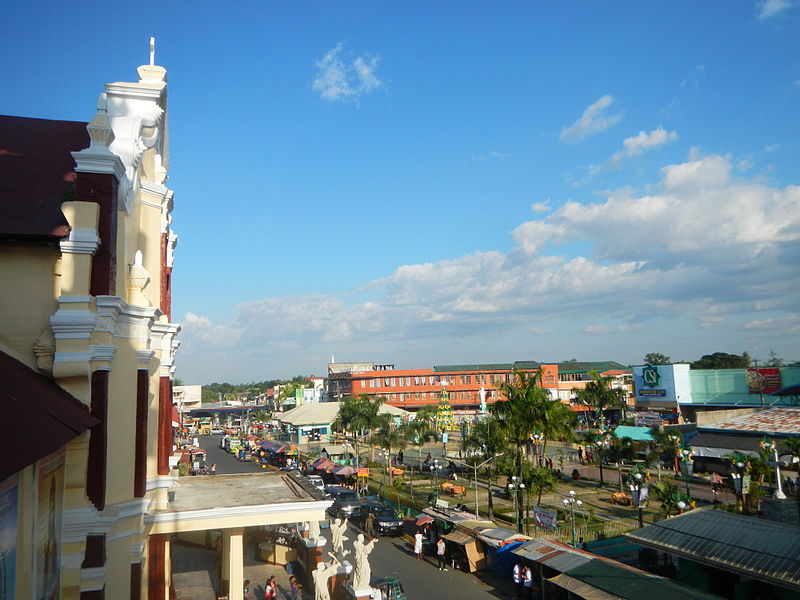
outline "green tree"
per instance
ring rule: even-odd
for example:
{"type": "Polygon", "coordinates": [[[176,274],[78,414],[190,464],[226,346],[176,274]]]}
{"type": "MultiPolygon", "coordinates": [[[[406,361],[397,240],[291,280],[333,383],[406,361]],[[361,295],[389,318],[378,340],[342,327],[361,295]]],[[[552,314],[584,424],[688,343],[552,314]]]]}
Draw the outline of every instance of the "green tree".
{"type": "MultiPolygon", "coordinates": [[[[333,424],[333,428],[344,433],[350,433],[354,441],[354,450],[357,458],[359,454],[358,446],[359,437],[368,435],[373,430],[379,427],[388,418],[378,413],[384,401],[382,397],[371,399],[366,393],[358,396],[343,398],[339,405],[339,411],[333,424]]],[[[371,457],[374,457],[371,446],[371,457]]]]}
{"type": "MultiPolygon", "coordinates": [[[[487,418],[476,422],[471,429],[468,436],[462,440],[462,449],[468,452],[478,452],[474,464],[478,464],[494,457],[505,453],[509,445],[505,429],[499,426],[493,418],[487,418]]],[[[489,519],[493,519],[494,514],[493,499],[493,486],[495,475],[498,471],[497,461],[491,461],[486,466],[488,496],[487,500],[489,519]]]]}
{"type": "Polygon", "coordinates": [[[669,516],[678,512],[677,503],[680,493],[678,486],[675,482],[667,480],[654,482],[650,484],[650,494],[657,500],[661,502],[661,507],[665,516],[669,516]]]}
{"type": "Polygon", "coordinates": [[[605,411],[609,409],[625,408],[626,391],[623,388],[613,387],[613,377],[606,377],[602,376],[596,371],[590,371],[591,380],[586,384],[585,388],[577,391],[576,395],[576,399],[579,403],[593,408],[599,416],[599,424],[601,428],[605,425],[605,411]]]}
{"type": "Polygon", "coordinates": [[[644,363],[648,365],[667,365],[671,364],[670,357],[663,354],[654,352],[646,354],[644,358],[644,363]]]}
{"type": "MultiPolygon", "coordinates": [[[[421,456],[423,448],[426,443],[438,441],[439,437],[438,432],[432,429],[429,422],[415,418],[414,420],[404,424],[401,429],[402,434],[408,443],[416,447],[418,451],[418,462],[421,471],[422,460],[421,456]]],[[[413,498],[413,462],[412,464],[410,481],[411,489],[411,493],[413,498]]]]}
{"type": "Polygon", "coordinates": [[[700,359],[691,363],[691,369],[731,369],[748,368],[751,362],[751,358],[747,352],[743,352],[741,356],[722,352],[717,352],[702,356],[700,359]]]}
{"type": "Polygon", "coordinates": [[[766,367],[780,367],[784,366],[784,360],[778,356],[774,349],[771,349],[769,353],[770,358],[766,363],[766,367]]]}

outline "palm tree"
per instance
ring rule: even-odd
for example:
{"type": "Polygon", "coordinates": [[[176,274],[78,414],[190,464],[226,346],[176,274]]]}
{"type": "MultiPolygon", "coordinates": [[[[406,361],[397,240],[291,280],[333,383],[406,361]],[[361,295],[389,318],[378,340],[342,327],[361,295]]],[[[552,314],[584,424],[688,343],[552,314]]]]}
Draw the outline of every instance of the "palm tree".
{"type": "MultiPolygon", "coordinates": [[[[389,454],[403,449],[407,446],[407,441],[391,423],[386,418],[377,431],[373,435],[371,441],[378,446],[387,450],[389,454]]],[[[393,474],[390,465],[389,457],[387,455],[385,467],[389,474],[389,485],[392,486],[392,478],[393,474]]]]}
{"type": "Polygon", "coordinates": [[[586,384],[585,388],[576,392],[576,399],[578,403],[591,407],[598,413],[601,429],[605,423],[605,410],[610,409],[619,408],[623,409],[627,406],[625,401],[626,395],[625,389],[612,387],[614,378],[601,376],[597,371],[590,371],[591,380],[586,384]]]}
{"type": "Polygon", "coordinates": [[[650,484],[650,492],[655,498],[661,502],[662,506],[662,510],[667,517],[677,510],[676,500],[680,495],[679,489],[677,484],[671,481],[664,480],[650,484]]]}
{"type": "Polygon", "coordinates": [[[354,448],[357,464],[359,455],[358,441],[360,436],[380,426],[385,417],[379,414],[379,410],[383,402],[382,398],[371,399],[368,395],[362,394],[358,396],[343,398],[339,405],[339,410],[337,416],[332,425],[335,430],[351,434],[354,441],[354,448]]]}

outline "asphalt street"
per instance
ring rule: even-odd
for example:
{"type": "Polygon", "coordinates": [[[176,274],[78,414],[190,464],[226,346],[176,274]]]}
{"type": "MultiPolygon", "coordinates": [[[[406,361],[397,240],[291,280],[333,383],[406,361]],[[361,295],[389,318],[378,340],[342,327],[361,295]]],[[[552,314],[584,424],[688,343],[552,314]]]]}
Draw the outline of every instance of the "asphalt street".
{"type": "MultiPolygon", "coordinates": [[[[439,600],[467,600],[492,598],[510,598],[513,594],[512,584],[494,577],[484,572],[478,576],[451,569],[447,571],[438,571],[433,557],[427,557],[422,561],[417,560],[414,554],[412,545],[401,537],[382,537],[376,543],[370,557],[373,577],[394,577],[401,581],[409,599],[435,598],[439,600]]],[[[220,435],[201,436],[199,440],[201,448],[207,451],[207,464],[217,463],[217,474],[258,472],[262,472],[261,466],[248,462],[241,462],[232,455],[219,448],[220,435]]],[[[351,524],[349,528],[350,543],[362,531],[351,524]]]]}

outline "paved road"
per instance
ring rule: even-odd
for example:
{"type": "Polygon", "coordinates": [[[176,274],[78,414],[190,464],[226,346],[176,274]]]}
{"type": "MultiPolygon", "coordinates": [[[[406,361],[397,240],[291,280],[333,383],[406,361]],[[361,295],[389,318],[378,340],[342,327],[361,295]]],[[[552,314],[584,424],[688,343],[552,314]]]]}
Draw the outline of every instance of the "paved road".
{"type": "Polygon", "coordinates": [[[210,435],[208,436],[200,436],[198,440],[201,448],[207,452],[206,462],[208,466],[215,463],[217,466],[217,474],[226,474],[256,472],[262,472],[261,466],[249,461],[240,461],[231,454],[218,447],[222,435],[210,435]]]}
{"type": "MultiPolygon", "coordinates": [[[[511,598],[513,594],[512,584],[498,579],[484,572],[480,573],[481,577],[451,569],[445,572],[438,571],[433,557],[427,557],[422,561],[417,560],[411,544],[400,537],[382,537],[377,542],[370,556],[373,577],[394,577],[401,581],[407,596],[411,600],[433,598],[437,600],[474,600],[490,598],[511,598]]],[[[349,536],[353,540],[360,530],[351,525],[349,536]]]]}

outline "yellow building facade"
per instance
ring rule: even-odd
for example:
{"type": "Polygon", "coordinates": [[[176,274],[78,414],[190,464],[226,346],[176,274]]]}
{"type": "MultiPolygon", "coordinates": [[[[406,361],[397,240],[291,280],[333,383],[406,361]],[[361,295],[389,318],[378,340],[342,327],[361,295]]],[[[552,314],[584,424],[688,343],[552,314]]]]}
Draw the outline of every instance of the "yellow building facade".
{"type": "Polygon", "coordinates": [[[171,546],[177,535],[213,530],[222,534],[221,579],[232,600],[241,599],[245,527],[323,519],[329,503],[301,476],[275,473],[228,477],[178,478],[173,459],[172,384],[179,326],[171,320],[171,275],[177,236],[171,231],[173,192],[166,185],[169,165],[166,70],[155,64],[151,42],[150,63],[137,68],[137,81],[106,83],[90,123],[0,116],[0,306],[0,413],[7,432],[0,440],[0,598],[35,600],[169,599],[171,582],[171,546]]]}

